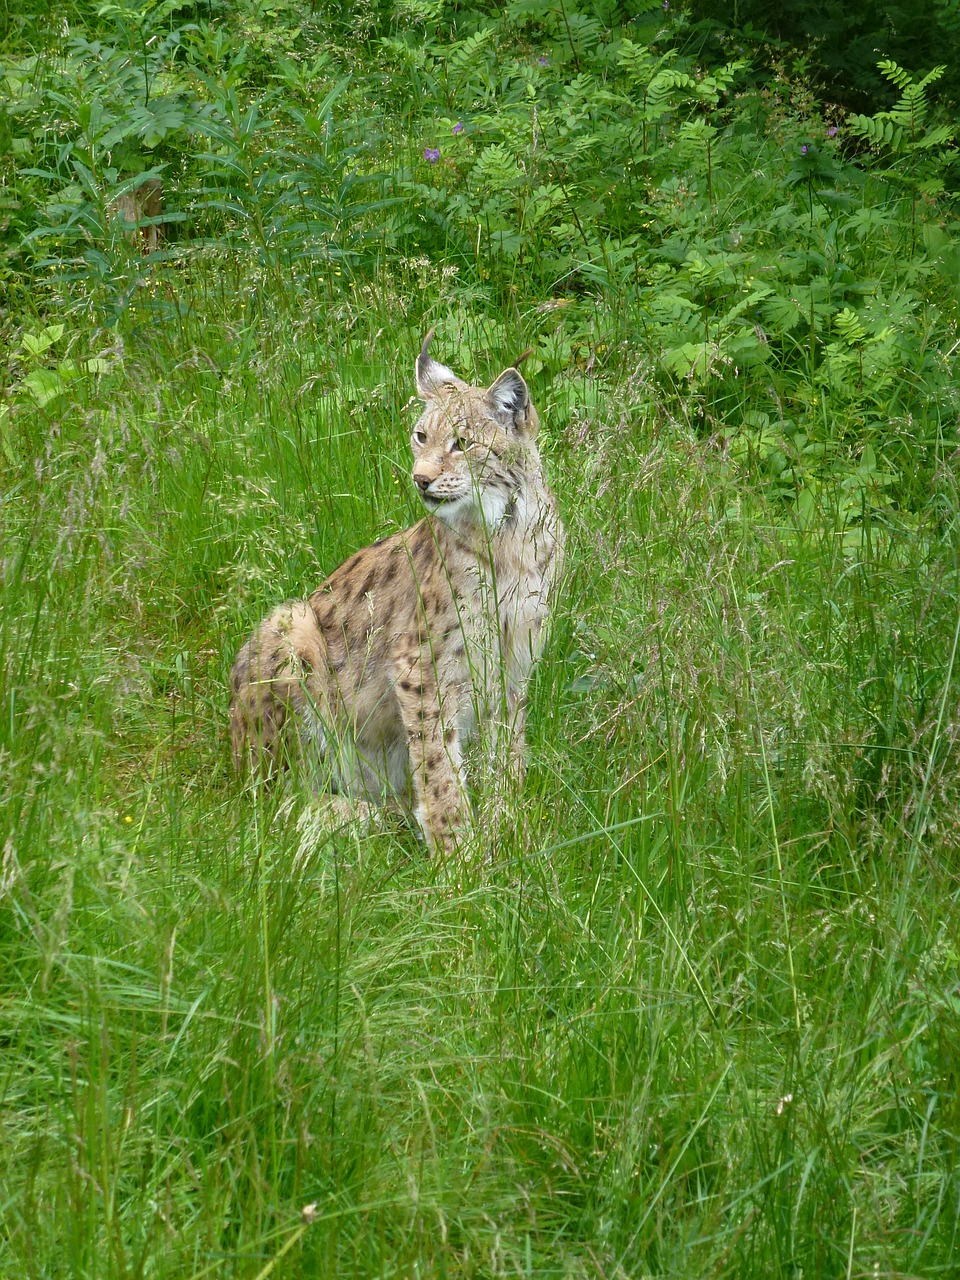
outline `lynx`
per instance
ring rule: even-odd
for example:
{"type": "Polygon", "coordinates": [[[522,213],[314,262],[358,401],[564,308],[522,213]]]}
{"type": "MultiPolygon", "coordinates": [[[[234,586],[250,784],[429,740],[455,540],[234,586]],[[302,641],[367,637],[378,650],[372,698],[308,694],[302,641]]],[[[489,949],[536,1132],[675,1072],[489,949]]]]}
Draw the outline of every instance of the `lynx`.
{"type": "Polygon", "coordinates": [[[162,229],[158,221],[163,216],[163,187],[159,178],[146,178],[140,185],[114,198],[108,205],[108,214],[118,219],[123,236],[145,256],[158,250],[162,236],[162,229]]]}
{"type": "Polygon", "coordinates": [[[470,826],[463,752],[464,743],[482,727],[503,775],[518,784],[523,776],[527,684],[544,642],[544,627],[562,559],[563,530],[537,449],[538,416],[517,367],[506,368],[487,390],[470,386],[429,355],[430,330],[416,363],[416,386],[426,406],[412,433],[413,477],[427,512],[418,524],[354,553],[308,599],[281,604],[242,647],[233,666],[230,723],[235,762],[270,776],[294,756],[318,771],[322,787],[348,809],[394,803],[415,817],[431,851],[453,851],[470,826]]]}

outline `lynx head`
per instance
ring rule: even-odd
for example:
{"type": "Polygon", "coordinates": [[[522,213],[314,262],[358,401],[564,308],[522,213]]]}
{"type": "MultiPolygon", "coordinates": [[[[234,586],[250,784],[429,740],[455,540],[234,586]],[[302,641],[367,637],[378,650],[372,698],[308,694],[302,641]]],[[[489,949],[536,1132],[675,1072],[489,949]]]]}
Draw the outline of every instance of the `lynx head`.
{"type": "Polygon", "coordinates": [[[524,380],[515,367],[506,368],[488,389],[471,387],[428,355],[433,329],[426,338],[416,364],[417,389],[426,406],[413,431],[411,443],[414,456],[413,476],[427,509],[449,525],[476,523],[491,531],[501,527],[530,466],[537,462],[535,439],[539,421],[524,380]]]}

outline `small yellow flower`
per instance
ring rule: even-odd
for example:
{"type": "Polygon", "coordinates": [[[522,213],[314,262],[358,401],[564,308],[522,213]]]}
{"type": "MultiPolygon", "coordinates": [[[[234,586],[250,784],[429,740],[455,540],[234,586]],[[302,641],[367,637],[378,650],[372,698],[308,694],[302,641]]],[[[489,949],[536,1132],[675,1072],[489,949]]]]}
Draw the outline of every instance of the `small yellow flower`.
{"type": "Polygon", "coordinates": [[[133,818],[131,815],[127,815],[123,818],[125,823],[129,824],[133,822],[133,818]]]}

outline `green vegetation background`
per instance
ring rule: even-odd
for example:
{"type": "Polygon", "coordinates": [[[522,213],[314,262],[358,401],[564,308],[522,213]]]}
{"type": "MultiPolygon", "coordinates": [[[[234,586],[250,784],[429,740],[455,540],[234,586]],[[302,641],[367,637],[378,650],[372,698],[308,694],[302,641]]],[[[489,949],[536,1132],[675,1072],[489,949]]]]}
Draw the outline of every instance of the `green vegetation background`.
{"type": "Polygon", "coordinates": [[[960,1039],[957,374],[960,268],[953,131],[955,4],[931,3],[919,43],[900,48],[893,5],[869,10],[892,44],[860,59],[846,87],[802,24],[766,32],[753,9],[732,29],[705,5],[526,0],[472,7],[432,0],[82,2],[50,10],[5,6],[0,51],[0,323],[6,347],[0,421],[0,1275],[33,1277],[368,1276],[748,1277],[956,1276],[960,1270],[960,1039]],[[551,475],[571,534],[570,572],[535,688],[528,782],[497,827],[481,789],[475,843],[458,865],[431,862],[409,829],[324,831],[304,793],[247,791],[231,776],[225,736],[226,673],[239,642],[272,602],[310,589],[356,547],[417,517],[408,476],[413,357],[434,323],[437,355],[473,381],[488,381],[525,348],[551,475]],[[116,205],[152,176],[164,187],[159,240],[137,239],[116,205]]]}

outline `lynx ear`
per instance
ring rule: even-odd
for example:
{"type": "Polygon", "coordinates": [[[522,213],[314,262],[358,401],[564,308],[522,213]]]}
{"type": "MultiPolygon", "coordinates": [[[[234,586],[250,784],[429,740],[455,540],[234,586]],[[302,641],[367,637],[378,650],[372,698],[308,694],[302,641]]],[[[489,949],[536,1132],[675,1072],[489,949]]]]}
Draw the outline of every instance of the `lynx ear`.
{"type": "Polygon", "coordinates": [[[416,362],[416,380],[418,393],[422,399],[429,400],[435,397],[442,386],[447,385],[464,386],[461,380],[447,367],[438,363],[430,357],[428,349],[436,329],[432,327],[425,338],[419,355],[416,362]]]}
{"type": "Polygon", "coordinates": [[[522,427],[525,423],[530,402],[529,390],[523,378],[515,367],[507,369],[499,376],[486,393],[487,402],[498,416],[507,418],[518,427],[522,427]]]}

